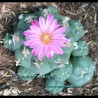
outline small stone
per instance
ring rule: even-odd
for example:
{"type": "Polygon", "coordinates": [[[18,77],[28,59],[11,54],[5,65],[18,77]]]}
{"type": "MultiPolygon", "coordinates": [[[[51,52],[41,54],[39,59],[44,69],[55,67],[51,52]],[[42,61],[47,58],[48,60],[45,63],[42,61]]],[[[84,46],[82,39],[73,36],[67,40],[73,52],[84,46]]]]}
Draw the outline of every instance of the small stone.
{"type": "Polygon", "coordinates": [[[9,89],[5,89],[3,93],[4,95],[5,96],[11,95],[10,94],[10,90],[9,89]]]}
{"type": "Polygon", "coordinates": [[[20,90],[16,87],[11,87],[10,92],[12,93],[10,94],[16,96],[22,91],[18,91],[20,90]]]}
{"type": "Polygon", "coordinates": [[[73,92],[73,88],[69,88],[67,89],[68,93],[68,94],[72,94],[73,92]]]}
{"type": "Polygon", "coordinates": [[[0,91],[0,96],[4,95],[3,94],[3,91],[0,91]]]}

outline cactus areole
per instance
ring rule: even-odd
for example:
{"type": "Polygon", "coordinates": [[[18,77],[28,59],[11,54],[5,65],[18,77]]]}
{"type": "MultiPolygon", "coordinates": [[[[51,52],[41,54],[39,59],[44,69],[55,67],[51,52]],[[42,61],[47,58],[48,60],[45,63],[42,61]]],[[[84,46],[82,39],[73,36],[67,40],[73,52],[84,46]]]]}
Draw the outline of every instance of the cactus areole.
{"type": "Polygon", "coordinates": [[[68,84],[64,85],[64,82],[67,81],[69,86],[70,84],[72,88],[73,87],[81,87],[87,83],[92,79],[95,69],[95,65],[92,60],[88,55],[89,51],[89,47],[86,41],[84,39],[83,41],[84,30],[83,26],[79,20],[73,20],[68,17],[67,17],[60,15],[58,9],[52,6],[48,6],[47,8],[42,8],[35,12],[31,14],[32,13],[27,13],[19,15],[18,20],[19,18],[19,21],[15,28],[12,32],[6,34],[4,38],[4,46],[5,48],[15,52],[15,58],[16,66],[18,66],[17,75],[18,78],[22,78],[24,80],[32,80],[36,78],[44,78],[45,80],[45,90],[49,91],[54,94],[59,93],[64,90],[67,85],[68,84]]]}

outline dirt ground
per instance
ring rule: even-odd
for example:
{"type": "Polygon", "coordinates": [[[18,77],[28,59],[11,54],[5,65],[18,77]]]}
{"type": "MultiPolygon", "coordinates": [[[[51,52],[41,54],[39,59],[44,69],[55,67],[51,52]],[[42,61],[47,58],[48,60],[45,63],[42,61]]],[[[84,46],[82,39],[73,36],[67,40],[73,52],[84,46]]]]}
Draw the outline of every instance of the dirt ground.
{"type": "Polygon", "coordinates": [[[13,32],[13,28],[17,23],[17,15],[18,15],[25,12],[32,12],[39,8],[39,7],[51,5],[57,7],[62,15],[67,16],[73,19],[80,19],[83,25],[85,30],[85,34],[84,38],[87,42],[89,45],[90,50],[89,51],[89,55],[93,60],[96,65],[96,70],[93,79],[82,88],[69,88],[64,90],[59,94],[56,95],[61,96],[77,96],[75,95],[82,96],[94,96],[98,95],[98,54],[98,3],[96,2],[76,2],[78,3],[72,2],[42,2],[28,2],[30,3],[24,2],[3,2],[5,3],[0,3],[0,96],[4,96],[8,95],[15,96],[13,95],[20,96],[32,96],[30,95],[37,96],[55,96],[44,89],[44,80],[39,78],[31,81],[26,81],[19,79],[15,77],[15,73],[17,69],[15,65],[15,60],[14,53],[9,51],[9,50],[3,48],[3,45],[2,40],[4,36],[8,31],[10,33],[12,30],[13,32]]]}

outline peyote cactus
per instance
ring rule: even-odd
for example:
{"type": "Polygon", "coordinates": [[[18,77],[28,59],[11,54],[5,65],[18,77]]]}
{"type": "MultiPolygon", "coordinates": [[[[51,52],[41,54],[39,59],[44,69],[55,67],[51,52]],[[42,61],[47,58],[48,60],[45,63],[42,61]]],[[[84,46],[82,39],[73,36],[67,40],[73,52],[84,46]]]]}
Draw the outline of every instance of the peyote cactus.
{"type": "Polygon", "coordinates": [[[88,45],[82,38],[84,34],[84,29],[80,21],[70,19],[70,18],[60,15],[58,9],[54,7],[50,6],[49,7],[42,9],[38,9],[40,10],[31,14],[27,13],[28,14],[21,14],[19,17],[19,21],[16,27],[12,33],[6,33],[5,37],[4,38],[4,47],[10,50],[15,52],[16,64],[16,66],[18,66],[17,76],[25,80],[32,80],[39,77],[42,78],[46,79],[45,85],[45,89],[55,94],[61,92],[64,88],[64,82],[67,81],[72,85],[78,87],[85,85],[86,83],[90,81],[93,76],[95,68],[95,66],[93,62],[89,56],[87,56],[89,49],[88,45]],[[40,38],[43,43],[38,42],[39,34],[41,33],[42,35],[40,38]],[[53,18],[53,16],[55,20],[52,22],[53,18]],[[46,30],[45,34],[43,32],[46,30]],[[53,42],[53,38],[55,39],[53,42]],[[46,18],[46,23],[45,21],[46,18]],[[58,25],[57,23],[58,20],[58,25]],[[33,50],[31,49],[34,48],[33,50]]]}

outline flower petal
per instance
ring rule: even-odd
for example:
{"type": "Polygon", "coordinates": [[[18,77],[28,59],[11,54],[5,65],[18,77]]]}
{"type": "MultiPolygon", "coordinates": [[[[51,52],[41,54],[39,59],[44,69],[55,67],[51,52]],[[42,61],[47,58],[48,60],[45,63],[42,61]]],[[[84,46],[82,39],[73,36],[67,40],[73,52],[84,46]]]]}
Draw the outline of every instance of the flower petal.
{"type": "Polygon", "coordinates": [[[37,54],[37,53],[36,49],[34,49],[33,48],[32,53],[35,57],[37,54]]]}
{"type": "Polygon", "coordinates": [[[54,53],[54,52],[50,50],[48,46],[46,44],[45,49],[45,54],[47,58],[49,58],[53,57],[54,53]]]}
{"type": "Polygon", "coordinates": [[[41,31],[44,33],[46,28],[45,25],[45,20],[41,15],[39,18],[39,23],[41,31]]]}
{"type": "Polygon", "coordinates": [[[44,44],[42,47],[41,45],[38,49],[39,53],[38,54],[38,59],[40,60],[44,55],[44,44]]]}
{"type": "Polygon", "coordinates": [[[56,34],[52,36],[54,37],[63,37],[67,35],[65,34],[64,34],[60,33],[62,34],[56,34]]]}
{"type": "Polygon", "coordinates": [[[49,57],[49,47],[47,46],[45,46],[45,54],[48,59],[49,57]]]}
{"type": "Polygon", "coordinates": [[[54,37],[54,40],[60,40],[62,42],[68,43],[69,41],[70,40],[66,38],[61,36],[59,36],[61,37],[58,36],[54,37]]]}
{"type": "Polygon", "coordinates": [[[53,16],[54,15],[50,14],[47,16],[46,23],[46,31],[47,29],[46,33],[47,32],[53,20],[53,16]]]}
{"type": "Polygon", "coordinates": [[[41,32],[40,28],[39,28],[35,26],[30,25],[32,26],[30,26],[31,31],[35,33],[36,34],[40,35],[41,33],[41,32]]]}
{"type": "Polygon", "coordinates": [[[31,40],[28,40],[23,43],[25,46],[29,46],[32,42],[31,40]]]}
{"type": "Polygon", "coordinates": [[[39,22],[37,20],[33,20],[32,23],[32,25],[39,27],[39,22]]]}
{"type": "Polygon", "coordinates": [[[38,47],[41,43],[40,41],[32,41],[32,42],[29,46],[31,47],[29,48],[34,48],[38,47]]]}
{"type": "Polygon", "coordinates": [[[59,54],[63,54],[64,53],[62,49],[61,48],[54,45],[55,44],[50,44],[49,47],[54,53],[59,54]]]}
{"type": "Polygon", "coordinates": [[[50,30],[48,31],[52,33],[55,29],[55,27],[56,27],[58,22],[56,18],[52,23],[49,29],[50,30]]]}
{"type": "Polygon", "coordinates": [[[65,47],[64,42],[58,40],[54,40],[53,44],[55,44],[55,46],[62,47],[64,47],[64,45],[65,47]]]}
{"type": "Polygon", "coordinates": [[[66,30],[66,28],[64,27],[62,27],[58,29],[53,32],[52,34],[64,33],[66,30]]]}
{"type": "Polygon", "coordinates": [[[35,34],[32,34],[28,36],[28,38],[33,39],[33,38],[40,39],[40,36],[39,36],[35,34]]]}
{"type": "Polygon", "coordinates": [[[31,44],[30,45],[34,43],[34,42],[38,42],[41,43],[39,39],[34,38],[32,39],[33,38],[29,39],[32,40],[31,44]]]}
{"type": "Polygon", "coordinates": [[[57,29],[61,28],[61,25],[59,23],[57,26],[56,24],[54,31],[57,29]]]}
{"type": "Polygon", "coordinates": [[[54,53],[51,49],[50,51],[49,54],[50,52],[49,58],[52,58],[54,54],[54,53]]]}
{"type": "Polygon", "coordinates": [[[65,41],[65,43],[69,43],[70,40],[66,38],[65,39],[64,43],[65,41]]]}
{"type": "Polygon", "coordinates": [[[53,39],[56,40],[54,39],[59,40],[64,39],[65,41],[65,37],[63,36],[54,36],[53,39]]]}
{"type": "Polygon", "coordinates": [[[27,36],[33,34],[33,33],[30,29],[25,31],[24,30],[23,35],[27,36]]]}

